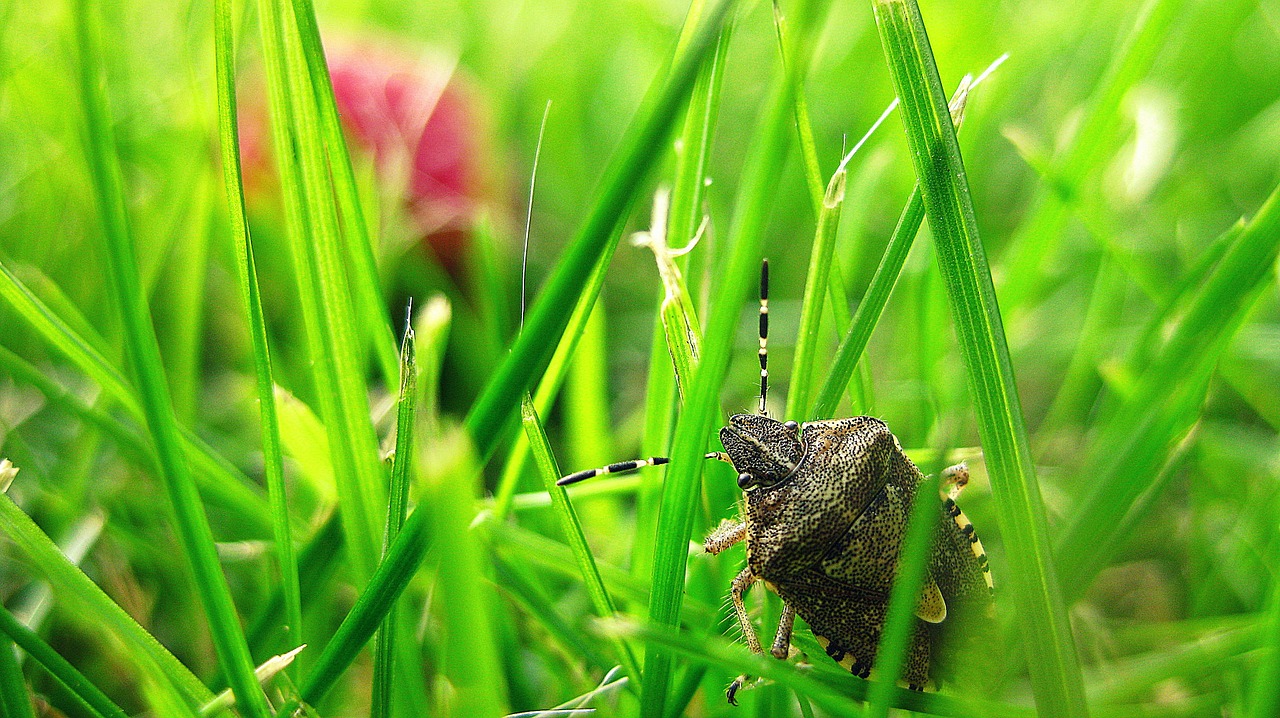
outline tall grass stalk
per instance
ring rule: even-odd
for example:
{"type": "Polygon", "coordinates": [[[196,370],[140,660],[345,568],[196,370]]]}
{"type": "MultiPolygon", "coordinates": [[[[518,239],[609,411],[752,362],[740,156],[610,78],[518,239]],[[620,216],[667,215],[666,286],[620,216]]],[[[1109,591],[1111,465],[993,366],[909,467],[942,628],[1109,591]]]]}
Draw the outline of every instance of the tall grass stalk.
{"type": "MultiPolygon", "coordinates": [[[[579,566],[582,580],[596,614],[603,618],[612,618],[616,611],[615,606],[600,574],[573,505],[568,500],[565,489],[555,483],[562,475],[553,455],[532,400],[526,395],[522,401],[522,422],[530,443],[535,462],[551,500],[562,530],[567,538],[579,566]]],[[[616,638],[613,642],[616,654],[625,672],[639,685],[640,669],[630,646],[616,638]]]]}
{"type": "MultiPolygon", "coordinates": [[[[416,349],[414,331],[411,325],[406,331],[400,349],[400,377],[395,450],[388,494],[388,504],[383,543],[383,556],[400,531],[407,513],[410,485],[414,470],[417,387],[416,349]]],[[[398,627],[398,612],[394,604],[382,623],[375,640],[374,655],[374,671],[370,714],[372,718],[386,718],[391,715],[395,656],[398,627]]]]}
{"type": "Polygon", "coordinates": [[[285,607],[285,634],[289,643],[300,646],[303,642],[302,605],[290,524],[274,390],[275,386],[271,357],[257,276],[255,255],[246,215],[237,113],[234,25],[231,0],[217,0],[214,11],[216,68],[218,91],[218,115],[224,184],[241,292],[248,318],[261,425],[261,438],[264,469],[272,517],[272,533],[285,607]]]}
{"type": "Polygon", "coordinates": [[[904,126],[931,227],[973,398],[977,407],[979,428],[1010,564],[1010,581],[1024,628],[1023,639],[1038,709],[1045,716],[1086,716],[1088,712],[1071,629],[1053,565],[1044,508],[1029,449],[1026,430],[990,272],[978,231],[964,166],[941,82],[918,5],[914,0],[877,0],[873,6],[890,73],[901,101],[904,126]]]}
{"type": "Polygon", "coordinates": [[[171,503],[176,530],[209,623],[220,666],[232,686],[243,712],[254,718],[269,716],[266,699],[254,676],[247,645],[216,551],[213,536],[188,464],[174,412],[154,330],[140,282],[132,238],[125,208],[125,199],[102,68],[96,5],[85,0],[78,5],[76,22],[80,52],[80,83],[87,121],[88,153],[100,218],[108,250],[110,283],[122,317],[125,339],[149,428],[161,464],[161,478],[171,503]]]}
{"type": "MultiPolygon", "coordinates": [[[[670,465],[663,488],[653,560],[649,620],[659,626],[677,626],[684,592],[688,541],[690,536],[711,424],[719,411],[719,389],[727,373],[737,319],[759,272],[768,199],[786,156],[791,102],[782,80],[776,80],[757,125],[755,139],[744,168],[743,181],[728,242],[730,253],[721,276],[720,289],[712,305],[703,343],[705,350],[697,368],[677,424],[670,465]]],[[[651,643],[647,648],[641,710],[645,716],[662,716],[672,669],[671,655],[660,646],[651,643]]]]}

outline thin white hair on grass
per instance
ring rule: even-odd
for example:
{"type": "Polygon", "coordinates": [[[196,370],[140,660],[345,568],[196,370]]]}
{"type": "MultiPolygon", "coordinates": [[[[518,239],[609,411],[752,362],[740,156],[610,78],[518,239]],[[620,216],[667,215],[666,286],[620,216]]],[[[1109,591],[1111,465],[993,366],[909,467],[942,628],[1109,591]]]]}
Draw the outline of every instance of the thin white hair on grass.
{"type": "Polygon", "coordinates": [[[597,709],[593,708],[581,708],[583,704],[593,699],[617,690],[628,683],[628,677],[615,678],[621,670],[621,666],[613,666],[604,676],[596,687],[586,693],[569,700],[553,708],[509,714],[503,718],[551,718],[563,716],[577,716],[594,714],[597,709]]]}
{"type": "Polygon", "coordinates": [[[527,283],[527,266],[532,213],[536,179],[540,158],[540,154],[552,100],[548,99],[544,108],[544,112],[541,123],[533,161],[526,212],[526,221],[524,229],[521,275],[520,312],[520,329],[522,332],[525,318],[527,283]]]}
{"type": "MultiPolygon", "coordinates": [[[[899,104],[899,98],[895,97],[858,142],[844,156],[834,174],[838,174],[846,169],[849,162],[899,104]]],[[[963,108],[963,98],[967,98],[967,94],[993,73],[996,69],[1008,59],[1008,53],[1004,53],[994,61],[974,80],[969,74],[961,82],[961,87],[957,92],[957,98],[961,98],[961,108],[963,108]]]]}

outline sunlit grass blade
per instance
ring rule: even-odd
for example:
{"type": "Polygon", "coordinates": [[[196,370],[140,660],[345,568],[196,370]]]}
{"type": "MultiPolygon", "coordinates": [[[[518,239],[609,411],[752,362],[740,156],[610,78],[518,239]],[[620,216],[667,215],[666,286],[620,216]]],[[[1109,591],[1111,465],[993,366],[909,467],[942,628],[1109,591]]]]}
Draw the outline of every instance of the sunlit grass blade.
{"type": "Polygon", "coordinates": [[[379,460],[377,438],[371,422],[362,359],[365,355],[355,324],[348,267],[352,262],[340,235],[334,204],[334,192],[314,88],[318,78],[313,77],[304,54],[297,21],[285,0],[259,0],[259,14],[271,110],[270,116],[276,161],[284,189],[288,238],[312,371],[312,382],[320,413],[328,433],[344,523],[357,583],[363,583],[373,570],[383,518],[379,510],[385,495],[385,474],[379,460]]]}
{"type": "Polygon", "coordinates": [[[951,311],[978,416],[978,423],[1009,561],[1009,581],[1024,629],[1023,639],[1038,709],[1046,716],[1084,716],[1088,714],[1074,640],[1052,561],[1045,512],[1029,449],[1026,430],[990,272],[978,231],[967,179],[946,100],[919,8],[913,0],[877,0],[874,4],[877,25],[893,82],[900,98],[905,129],[948,294],[951,311]]]}
{"type": "Polygon", "coordinates": [[[1280,582],[1273,578],[1265,616],[1263,621],[1262,648],[1258,667],[1254,672],[1249,686],[1247,708],[1247,718],[1268,718],[1280,714],[1280,582]]]}
{"type": "MultiPolygon", "coordinates": [[[[526,395],[522,403],[522,419],[535,461],[551,499],[562,529],[573,551],[581,572],[581,578],[597,615],[603,617],[613,616],[616,610],[597,568],[594,556],[591,551],[573,506],[568,500],[565,489],[555,483],[562,475],[556,462],[531,399],[526,395]]],[[[638,663],[628,645],[618,640],[614,646],[624,670],[638,683],[640,672],[638,663]]]]}
{"type": "Polygon", "coordinates": [[[907,525],[880,642],[875,656],[877,669],[876,680],[868,692],[869,709],[867,718],[887,718],[898,681],[901,676],[904,660],[908,653],[912,633],[917,620],[915,611],[925,577],[928,573],[928,560],[940,517],[937,499],[940,473],[935,472],[917,484],[916,494],[907,525]]]}
{"type": "MultiPolygon", "coordinates": [[[[8,609],[0,605],[0,630],[47,671],[67,690],[97,715],[106,718],[125,718],[125,712],[94,684],[36,634],[18,621],[8,609]]],[[[3,650],[7,654],[12,655],[12,650],[3,650]]]]}
{"type": "MultiPolygon", "coordinates": [[[[704,336],[704,353],[687,392],[684,409],[678,420],[671,456],[672,460],[664,482],[653,558],[652,593],[649,608],[649,621],[660,626],[678,626],[684,593],[687,553],[704,461],[712,421],[719,412],[719,390],[727,373],[737,319],[758,276],[763,242],[763,229],[769,206],[768,201],[786,156],[791,104],[784,81],[775,81],[757,124],[754,143],[744,165],[743,178],[728,239],[729,250],[704,336]]],[[[641,711],[654,717],[663,713],[672,669],[672,656],[660,646],[650,644],[646,651],[641,711]]]]}
{"type": "MultiPolygon", "coordinates": [[[[413,330],[410,326],[405,333],[400,352],[400,380],[394,461],[388,495],[388,505],[383,545],[383,554],[400,531],[407,512],[410,483],[414,468],[417,389],[416,347],[413,330]]],[[[374,650],[374,671],[370,715],[374,718],[386,718],[391,715],[391,703],[393,692],[394,660],[398,627],[398,613],[394,606],[384,620],[376,638],[374,650]]]]}
{"type": "Polygon", "coordinates": [[[1082,589],[1102,565],[1108,552],[1083,552],[1066,550],[1072,546],[1110,546],[1118,537],[1113,533],[1136,499],[1151,485],[1176,439],[1190,426],[1205,394],[1206,384],[1218,361],[1264,287],[1280,249],[1280,189],[1278,185],[1243,230],[1229,229],[1238,236],[1190,301],[1185,315],[1154,358],[1143,365],[1140,381],[1123,405],[1107,418],[1082,471],[1091,478],[1088,491],[1073,511],[1072,518],[1059,536],[1058,570],[1069,585],[1082,589]]]}
{"type": "Polygon", "coordinates": [[[0,491],[0,529],[30,566],[53,587],[59,604],[78,615],[94,617],[92,625],[124,647],[121,656],[141,673],[154,679],[159,685],[170,686],[181,696],[184,703],[191,706],[202,704],[214,697],[208,688],[87,576],[66,558],[56,545],[7,495],[0,491]]]}
{"type": "Polygon", "coordinates": [[[348,265],[352,273],[352,299],[360,320],[357,328],[372,351],[374,361],[389,388],[396,381],[398,365],[393,331],[383,304],[374,240],[361,202],[346,135],[342,126],[312,0],[292,0],[293,12],[301,45],[314,89],[315,99],[335,197],[344,234],[348,265]]]}
{"type": "Polygon", "coordinates": [[[146,419],[161,466],[161,479],[171,504],[175,527],[209,624],[219,663],[231,684],[245,713],[256,718],[269,715],[265,696],[253,676],[253,667],[228,585],[217,556],[213,536],[184,452],[182,439],[173,409],[154,329],[139,278],[134,247],[125,208],[125,199],[101,62],[97,6],[85,0],[77,6],[77,30],[80,49],[80,83],[88,126],[88,153],[101,223],[108,251],[110,284],[122,317],[125,338],[146,419]]]}
{"type": "Polygon", "coordinates": [[[302,605],[290,524],[279,426],[276,409],[272,363],[257,276],[255,256],[246,214],[241,164],[236,91],[235,46],[231,0],[218,0],[215,4],[215,43],[218,89],[218,113],[224,184],[242,296],[248,318],[261,423],[261,438],[264,469],[272,516],[272,533],[285,608],[285,641],[298,645],[303,644],[302,605]]]}

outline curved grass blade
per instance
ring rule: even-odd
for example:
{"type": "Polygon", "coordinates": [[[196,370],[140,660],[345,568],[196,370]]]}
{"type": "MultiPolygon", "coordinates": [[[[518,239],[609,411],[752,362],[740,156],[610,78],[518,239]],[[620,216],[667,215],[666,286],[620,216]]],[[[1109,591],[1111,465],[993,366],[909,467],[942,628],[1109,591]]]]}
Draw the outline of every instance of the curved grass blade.
{"type": "Polygon", "coordinates": [[[978,232],[964,167],[941,82],[918,5],[914,0],[877,0],[873,3],[878,29],[894,86],[901,100],[904,127],[930,224],[968,377],[1010,564],[1010,582],[1024,628],[1023,636],[1037,707],[1046,716],[1084,716],[1088,714],[1074,641],[1052,561],[1045,512],[1032,462],[1021,408],[990,272],[978,232]]]}
{"type": "Polygon", "coordinates": [[[285,607],[285,641],[300,646],[303,642],[302,608],[296,561],[289,521],[288,501],[284,477],[279,424],[276,411],[272,363],[257,277],[255,255],[246,215],[237,118],[235,48],[231,0],[215,0],[215,44],[219,127],[225,189],[241,291],[248,317],[261,424],[264,470],[272,516],[272,533],[285,607]]]}
{"type": "Polygon", "coordinates": [[[80,615],[95,617],[92,625],[99,628],[109,637],[120,642],[126,650],[122,652],[123,657],[144,675],[153,679],[157,684],[170,687],[180,695],[184,704],[191,706],[201,705],[213,698],[212,692],[188,669],[76,566],[69,561],[53,541],[4,493],[0,491],[0,530],[24,558],[55,591],[60,603],[80,615]]]}
{"type": "MultiPolygon", "coordinates": [[[[601,577],[573,506],[569,501],[564,487],[555,484],[562,475],[553,455],[532,400],[526,394],[522,402],[522,420],[537,466],[546,486],[563,532],[572,548],[580,570],[582,580],[597,615],[601,617],[611,617],[617,612],[601,577]]],[[[629,645],[621,641],[615,641],[615,650],[626,673],[635,682],[640,675],[639,665],[629,645]]]]}
{"type": "MultiPolygon", "coordinates": [[[[0,606],[0,631],[7,635],[11,640],[52,675],[57,682],[97,715],[106,718],[126,718],[126,713],[95,685],[35,633],[19,622],[7,608],[0,606]]],[[[0,645],[0,650],[12,655],[12,649],[0,645]]]]}
{"type": "Polygon", "coordinates": [[[0,713],[9,718],[36,718],[34,707],[19,665],[13,643],[7,635],[0,635],[0,713]]]}
{"type": "Polygon", "coordinates": [[[81,53],[80,82],[88,125],[88,153],[109,260],[111,284],[122,317],[126,343],[132,362],[144,411],[162,469],[161,475],[172,507],[177,532],[204,608],[221,668],[227,676],[246,715],[259,718],[269,715],[266,698],[253,676],[253,667],[231,594],[217,556],[213,536],[184,453],[182,439],[173,409],[155,333],[142,289],[124,203],[124,193],[102,71],[96,7],[84,0],[77,6],[77,30],[81,53]]]}

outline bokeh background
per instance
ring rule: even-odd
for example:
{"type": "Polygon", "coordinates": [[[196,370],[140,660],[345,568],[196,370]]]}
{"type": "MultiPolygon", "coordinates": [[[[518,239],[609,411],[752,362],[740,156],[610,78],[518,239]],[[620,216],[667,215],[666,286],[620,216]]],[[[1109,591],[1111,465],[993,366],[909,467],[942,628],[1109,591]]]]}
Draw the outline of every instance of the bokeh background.
{"type": "MultiPolygon", "coordinates": [[[[1273,0],[1015,1],[928,0],[921,5],[945,86],[1009,57],[972,95],[960,139],[977,218],[995,280],[1052,532],[1090,519],[1076,513],[1094,483],[1098,451],[1184,312],[1233,222],[1256,214],[1280,178],[1280,3],[1273,0]]],[[[522,271],[530,302],[590,207],[604,167],[677,37],[687,6],[670,2],[319,1],[316,9],[367,215],[371,217],[385,312],[400,332],[407,300],[446,296],[453,312],[438,377],[435,425],[456,425],[498,365],[520,324],[522,271]],[[527,198],[545,110],[533,205],[527,198]]],[[[1245,313],[1213,348],[1204,393],[1159,436],[1144,435],[1146,463],[1109,471],[1149,489],[1091,584],[1073,588],[1072,616],[1087,686],[1102,715],[1242,715],[1251,675],[1276,637],[1263,631],[1275,576],[1280,462],[1280,330],[1274,270],[1268,267],[1245,313]]],[[[252,357],[237,283],[219,160],[211,3],[113,0],[101,4],[106,73],[133,233],[179,419],[249,477],[262,475],[252,357]]],[[[213,683],[216,666],[155,476],[123,455],[114,437],[64,409],[21,370],[27,366],[82,403],[119,415],[95,385],[48,346],[9,305],[0,305],[0,453],[22,469],[9,495],[55,540],[84,540],[83,569],[174,653],[213,683]]],[[[124,356],[86,153],[72,2],[0,1],[0,261],[54,312],[122,368],[124,356]]],[[[982,467],[972,404],[926,225],[865,354],[854,403],[841,408],[882,417],[909,450],[955,446],[974,458],[975,478],[963,504],[985,538],[1000,583],[1001,534],[982,467]]],[[[529,536],[564,542],[532,466],[522,471],[512,534],[481,542],[499,566],[485,574],[500,659],[502,705],[511,711],[550,708],[591,689],[604,675],[545,613],[551,609],[579,640],[594,641],[586,598],[574,573],[529,559],[529,536]],[[511,588],[508,564],[520,564],[536,597],[511,588]]],[[[652,253],[623,240],[558,402],[544,419],[564,472],[640,455],[660,283],[652,253]]],[[[248,206],[279,386],[291,393],[286,455],[300,541],[320,527],[336,499],[307,461],[314,396],[283,225],[254,3],[236,6],[241,130],[248,206]]],[[[771,4],[743,2],[736,15],[709,160],[705,234],[689,280],[700,312],[717,289],[715,272],[757,116],[779,64],[771,4]]],[[[821,170],[827,175],[894,98],[869,3],[834,2],[821,22],[803,86],[821,170]]],[[[899,116],[893,114],[852,161],[836,252],[852,303],[863,294],[915,180],[899,116]]],[[[0,598],[133,714],[154,698],[86,617],[67,610],[0,537],[0,598]]],[[[765,239],[771,269],[774,416],[782,413],[815,220],[796,148],[777,179],[765,239]]],[[[624,614],[645,616],[634,490],[579,501],[580,516],[595,556],[631,583],[618,602],[624,614]]],[[[240,612],[249,622],[275,587],[268,536],[216,503],[207,507],[240,612]]],[[[429,707],[456,711],[440,656],[433,554],[408,593],[429,707]]],[[[753,306],[745,306],[722,409],[750,412],[757,389],[753,306]]],[[[317,635],[332,631],[358,593],[341,560],[305,601],[317,635]]],[[[721,598],[742,559],[740,548],[692,570],[689,598],[725,621],[721,598]]],[[[367,655],[317,709],[319,715],[359,715],[367,711],[367,655]]],[[[687,698],[689,715],[736,715],[719,698],[730,672],[712,666],[687,698]]],[[[623,234],[648,228],[651,192],[671,180],[673,157],[662,158],[623,234]]],[[[801,715],[787,692],[764,688],[741,713],[801,715]]],[[[474,493],[481,515],[497,486],[511,439],[506,435],[474,493]]],[[[1016,651],[992,697],[1023,703],[1028,695],[1016,651]]],[[[632,715],[635,697],[616,688],[590,702],[606,715],[632,715]]],[[[38,669],[25,668],[33,689],[60,711],[76,711],[38,669]]],[[[370,365],[371,404],[383,419],[390,396],[370,365]]],[[[837,330],[825,319],[818,372],[835,353],[837,330]]],[[[696,534],[733,509],[724,501],[705,510],[696,534]]],[[[733,480],[710,468],[706,482],[733,480]]],[[[264,640],[259,662],[279,648],[264,640]]]]}

